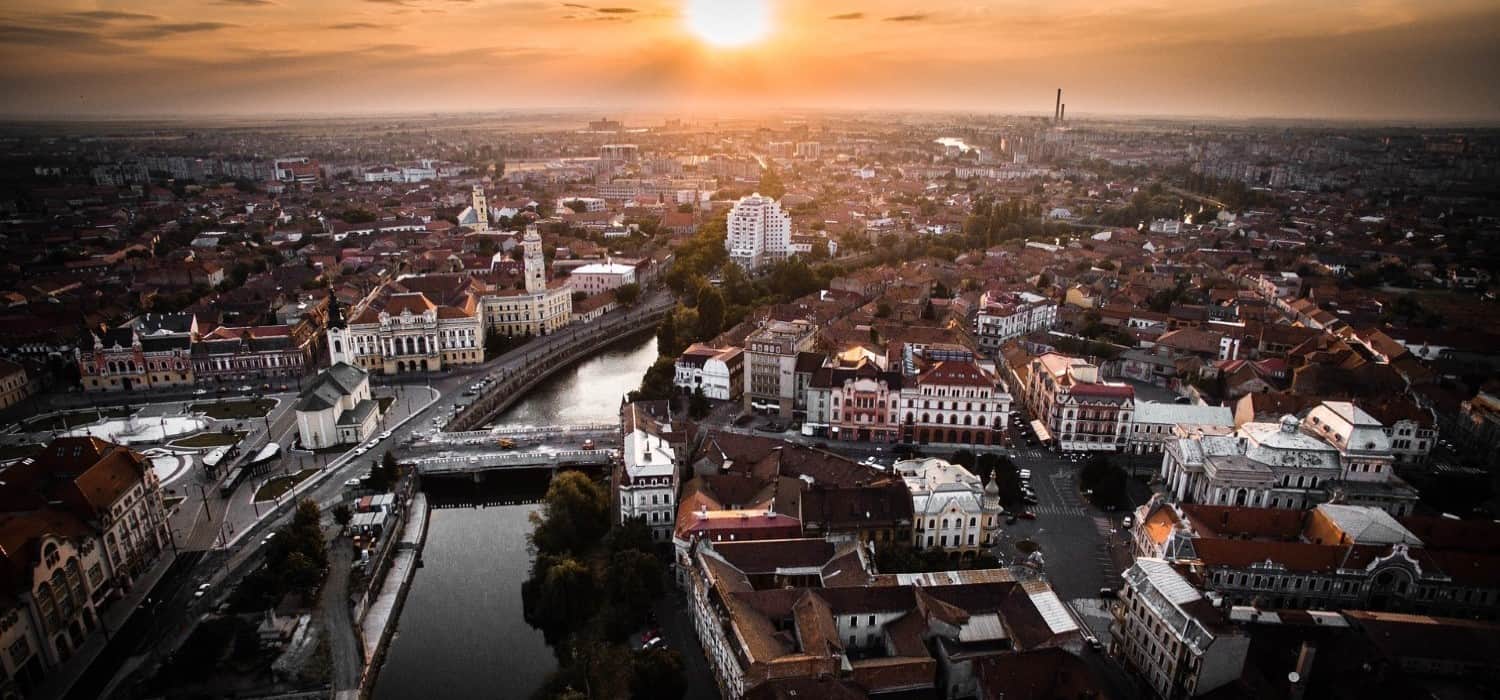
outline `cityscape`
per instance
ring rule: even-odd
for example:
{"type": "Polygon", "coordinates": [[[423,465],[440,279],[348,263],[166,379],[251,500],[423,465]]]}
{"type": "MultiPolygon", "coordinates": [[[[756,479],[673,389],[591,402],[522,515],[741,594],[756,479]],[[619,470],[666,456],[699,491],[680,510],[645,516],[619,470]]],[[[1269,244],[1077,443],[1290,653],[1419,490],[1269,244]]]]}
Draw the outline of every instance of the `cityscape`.
{"type": "Polygon", "coordinates": [[[626,5],[469,0],[222,0],[213,3],[19,2],[0,11],[0,249],[0,698],[470,698],[738,700],[1493,698],[1500,695],[1500,94],[1500,14],[1486,3],[1365,2],[1309,7],[1212,1],[1191,10],[1120,0],[1095,6],[773,0],[652,0],[626,5]]]}

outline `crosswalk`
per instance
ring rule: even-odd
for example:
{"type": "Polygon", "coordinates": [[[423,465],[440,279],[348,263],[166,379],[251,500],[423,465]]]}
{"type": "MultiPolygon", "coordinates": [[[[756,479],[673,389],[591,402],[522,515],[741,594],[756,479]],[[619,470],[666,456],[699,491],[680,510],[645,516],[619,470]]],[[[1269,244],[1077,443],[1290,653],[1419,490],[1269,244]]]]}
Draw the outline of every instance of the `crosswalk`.
{"type": "Polygon", "coordinates": [[[1048,451],[1037,448],[1029,448],[1027,449],[1020,449],[1014,450],[1013,455],[1016,457],[1026,458],[1036,460],[1045,459],[1053,455],[1048,451]]]}
{"type": "Polygon", "coordinates": [[[1049,505],[1030,506],[1029,510],[1040,515],[1086,516],[1087,512],[1082,506],[1054,505],[1049,505]]]}

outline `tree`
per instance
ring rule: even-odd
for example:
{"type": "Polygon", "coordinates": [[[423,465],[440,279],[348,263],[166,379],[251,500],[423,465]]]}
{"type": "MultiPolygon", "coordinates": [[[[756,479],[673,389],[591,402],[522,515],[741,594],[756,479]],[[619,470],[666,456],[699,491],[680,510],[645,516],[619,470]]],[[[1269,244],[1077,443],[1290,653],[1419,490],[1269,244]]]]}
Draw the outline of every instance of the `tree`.
{"type": "Polygon", "coordinates": [[[721,289],[725,299],[728,303],[736,305],[747,305],[753,302],[755,297],[755,291],[754,286],[742,268],[737,264],[724,264],[720,269],[721,289]]]}
{"type": "Polygon", "coordinates": [[[697,338],[704,340],[711,339],[721,331],[724,318],[724,300],[718,289],[710,286],[700,294],[697,308],[698,317],[697,338]]]}
{"type": "Polygon", "coordinates": [[[681,655],[675,650],[658,648],[636,652],[632,658],[631,698],[635,700],[679,700],[685,696],[687,687],[681,655]]]}
{"type": "Polygon", "coordinates": [[[672,398],[676,394],[675,379],[675,360],[673,356],[661,355],[653,364],[644,375],[640,387],[629,395],[629,400],[633,401],[642,400],[656,400],[672,398]]]}
{"type": "Polygon", "coordinates": [[[530,542],[538,552],[544,554],[582,553],[598,541],[610,529],[608,496],[605,490],[585,474],[574,471],[564,471],[554,478],[547,490],[541,509],[530,516],[535,527],[530,542]]]}
{"type": "Polygon", "coordinates": [[[605,550],[612,554],[632,549],[650,553],[654,547],[651,530],[646,522],[645,515],[632,518],[628,518],[611,528],[604,539],[605,550]]]}
{"type": "Polygon", "coordinates": [[[555,643],[582,629],[598,609],[599,587],[592,571],[577,559],[565,556],[540,555],[535,563],[532,576],[522,585],[523,614],[528,624],[542,630],[550,643],[555,643]]]}
{"type": "Polygon", "coordinates": [[[372,467],[370,478],[370,485],[373,490],[380,492],[388,491],[394,487],[399,478],[399,466],[393,453],[387,449],[379,463],[372,467]]]}
{"type": "Polygon", "coordinates": [[[641,288],[639,284],[633,282],[622,285],[614,290],[616,298],[621,305],[628,307],[634,306],[640,298],[641,288]]]}
{"type": "Polygon", "coordinates": [[[773,168],[767,167],[762,171],[760,181],[757,189],[762,195],[779,200],[785,195],[786,190],[785,186],[780,177],[773,168]]]}
{"type": "Polygon", "coordinates": [[[639,621],[653,600],[663,593],[663,569],[658,559],[652,554],[635,549],[627,549],[611,555],[605,569],[605,579],[607,583],[607,591],[611,604],[619,610],[628,611],[639,621]]]}
{"type": "Polygon", "coordinates": [[[692,418],[699,419],[703,418],[711,411],[711,407],[702,387],[696,387],[690,397],[689,406],[689,414],[692,418]]]}
{"type": "Polygon", "coordinates": [[[669,313],[664,316],[657,329],[658,353],[664,356],[675,356],[680,353],[683,348],[679,344],[676,328],[675,314],[669,313]]]}
{"type": "Polygon", "coordinates": [[[339,503],[332,511],[335,523],[339,525],[341,531],[346,530],[349,525],[352,521],[353,513],[347,504],[339,503]]]}

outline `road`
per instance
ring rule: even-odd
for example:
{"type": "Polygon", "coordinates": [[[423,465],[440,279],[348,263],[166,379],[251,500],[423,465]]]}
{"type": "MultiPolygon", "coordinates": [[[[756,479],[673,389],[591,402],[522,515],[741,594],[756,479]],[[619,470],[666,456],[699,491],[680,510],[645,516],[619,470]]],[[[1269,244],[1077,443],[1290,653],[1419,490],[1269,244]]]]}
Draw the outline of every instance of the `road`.
{"type": "Polygon", "coordinates": [[[335,690],[357,690],[361,679],[363,662],[361,646],[355,634],[350,612],[348,593],[349,576],[352,557],[352,546],[347,538],[341,536],[333,539],[328,545],[329,567],[319,602],[319,615],[325,633],[329,635],[330,649],[333,668],[332,679],[335,690]]]}

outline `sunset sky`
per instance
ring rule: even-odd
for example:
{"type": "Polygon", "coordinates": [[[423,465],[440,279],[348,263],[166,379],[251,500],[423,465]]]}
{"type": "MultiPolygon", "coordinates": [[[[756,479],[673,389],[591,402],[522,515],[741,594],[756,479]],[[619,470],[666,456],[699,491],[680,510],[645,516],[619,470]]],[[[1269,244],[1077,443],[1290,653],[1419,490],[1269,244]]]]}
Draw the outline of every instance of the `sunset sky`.
{"type": "Polygon", "coordinates": [[[609,4],[486,0],[7,0],[0,12],[0,113],[13,116],[94,116],[350,113],[555,108],[632,109],[666,111],[884,108],[1051,113],[1054,89],[1064,87],[1070,115],[1195,115],[1199,116],[1500,121],[1500,5],[1491,0],[1261,0],[1254,2],[1123,0],[1026,2],[935,0],[762,0],[766,34],[739,47],[723,47],[690,27],[687,6],[732,29],[755,19],[757,0],[608,0],[609,4]]]}

